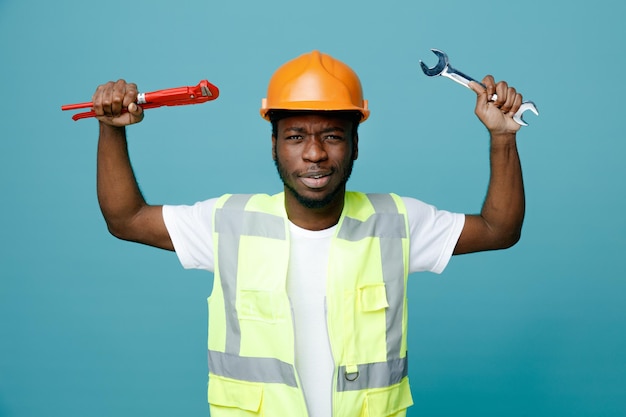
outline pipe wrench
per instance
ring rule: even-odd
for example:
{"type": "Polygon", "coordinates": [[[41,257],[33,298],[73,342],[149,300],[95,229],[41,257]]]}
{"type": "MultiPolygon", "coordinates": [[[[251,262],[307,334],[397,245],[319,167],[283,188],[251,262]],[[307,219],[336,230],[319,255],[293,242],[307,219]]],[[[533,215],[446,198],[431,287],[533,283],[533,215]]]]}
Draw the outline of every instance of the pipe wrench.
{"type": "MultiPolygon", "coordinates": [[[[194,86],[180,87],[160,90],[138,94],[136,104],[140,105],[144,110],[154,108],[165,106],[173,106],[198,104],[217,99],[219,95],[219,89],[214,85],[210,83],[206,80],[202,80],[198,85],[194,86]]],[[[64,105],[60,108],[64,111],[87,108],[93,108],[93,102],[81,103],[64,105]]],[[[84,118],[95,117],[95,111],[87,111],[89,112],[78,113],[72,116],[72,119],[76,121],[84,118]]]]}

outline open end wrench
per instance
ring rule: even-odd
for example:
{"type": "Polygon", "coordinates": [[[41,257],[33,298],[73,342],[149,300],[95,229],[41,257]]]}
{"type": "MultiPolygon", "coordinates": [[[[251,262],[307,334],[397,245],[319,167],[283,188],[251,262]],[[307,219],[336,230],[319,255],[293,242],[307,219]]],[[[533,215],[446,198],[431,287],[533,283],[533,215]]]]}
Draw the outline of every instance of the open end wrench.
{"type": "MultiPolygon", "coordinates": [[[[427,67],[420,59],[420,64],[423,71],[427,76],[444,76],[468,88],[471,81],[473,81],[485,87],[482,83],[451,67],[449,63],[448,56],[442,51],[435,49],[430,49],[439,59],[437,64],[431,68],[427,67]]],[[[523,113],[528,110],[529,110],[538,116],[539,114],[536,105],[531,101],[526,101],[521,104],[519,109],[513,117],[514,121],[523,126],[529,125],[523,120],[523,113]]],[[[495,93],[491,98],[492,101],[496,101],[497,97],[495,93]]]]}

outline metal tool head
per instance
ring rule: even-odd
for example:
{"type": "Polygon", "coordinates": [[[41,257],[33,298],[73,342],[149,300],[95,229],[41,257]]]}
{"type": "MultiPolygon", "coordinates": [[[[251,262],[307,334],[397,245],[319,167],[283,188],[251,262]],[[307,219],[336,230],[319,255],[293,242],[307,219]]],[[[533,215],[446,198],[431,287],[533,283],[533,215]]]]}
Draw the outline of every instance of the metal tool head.
{"type": "Polygon", "coordinates": [[[197,85],[199,86],[201,91],[201,95],[204,97],[211,97],[212,95],[212,93],[210,89],[208,84],[209,84],[207,80],[203,80],[197,85]]]}
{"type": "Polygon", "coordinates": [[[427,66],[420,60],[420,64],[423,71],[427,76],[437,76],[442,74],[446,69],[449,65],[448,57],[447,54],[442,51],[435,49],[430,49],[438,58],[438,63],[434,67],[430,68],[427,66]]]}
{"type": "Polygon", "coordinates": [[[528,110],[529,110],[533,113],[538,116],[539,114],[535,104],[531,101],[527,101],[522,103],[519,109],[515,114],[513,118],[516,122],[522,126],[528,126],[528,124],[524,121],[523,117],[523,113],[528,110]]]}

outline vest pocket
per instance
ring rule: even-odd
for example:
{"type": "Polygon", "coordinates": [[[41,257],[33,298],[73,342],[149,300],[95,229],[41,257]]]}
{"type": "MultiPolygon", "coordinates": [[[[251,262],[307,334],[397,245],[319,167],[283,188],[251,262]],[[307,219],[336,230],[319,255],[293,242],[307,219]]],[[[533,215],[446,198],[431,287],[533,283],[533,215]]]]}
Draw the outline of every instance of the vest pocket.
{"type": "Polygon", "coordinates": [[[274,323],[281,321],[285,319],[282,298],[278,292],[254,289],[242,289],[238,291],[237,300],[237,309],[239,318],[245,320],[253,320],[274,323]]]}
{"type": "Polygon", "coordinates": [[[413,402],[407,377],[405,377],[401,382],[393,386],[382,389],[375,390],[368,393],[366,399],[365,406],[363,410],[362,417],[402,417],[406,415],[406,409],[411,406],[413,402]]]}
{"type": "Polygon", "coordinates": [[[359,302],[361,311],[366,312],[371,312],[381,310],[383,310],[389,306],[387,299],[385,284],[383,283],[376,284],[372,284],[361,287],[358,291],[359,302]]]}
{"type": "Polygon", "coordinates": [[[212,417],[233,417],[262,416],[261,408],[261,404],[263,396],[263,388],[261,384],[224,378],[216,375],[211,374],[209,378],[208,391],[208,402],[210,406],[210,412],[212,417]]]}

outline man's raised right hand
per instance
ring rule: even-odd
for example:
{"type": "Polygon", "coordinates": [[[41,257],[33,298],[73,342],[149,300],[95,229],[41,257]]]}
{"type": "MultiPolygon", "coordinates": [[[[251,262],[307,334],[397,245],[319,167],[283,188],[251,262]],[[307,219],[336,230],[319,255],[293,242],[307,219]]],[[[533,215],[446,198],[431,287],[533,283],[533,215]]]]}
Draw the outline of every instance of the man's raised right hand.
{"type": "Polygon", "coordinates": [[[137,85],[133,83],[127,83],[125,80],[121,79],[115,82],[111,81],[105,84],[98,86],[92,98],[93,108],[97,118],[100,122],[110,126],[121,127],[141,122],[144,118],[143,109],[136,104],[138,92],[137,85]]]}

